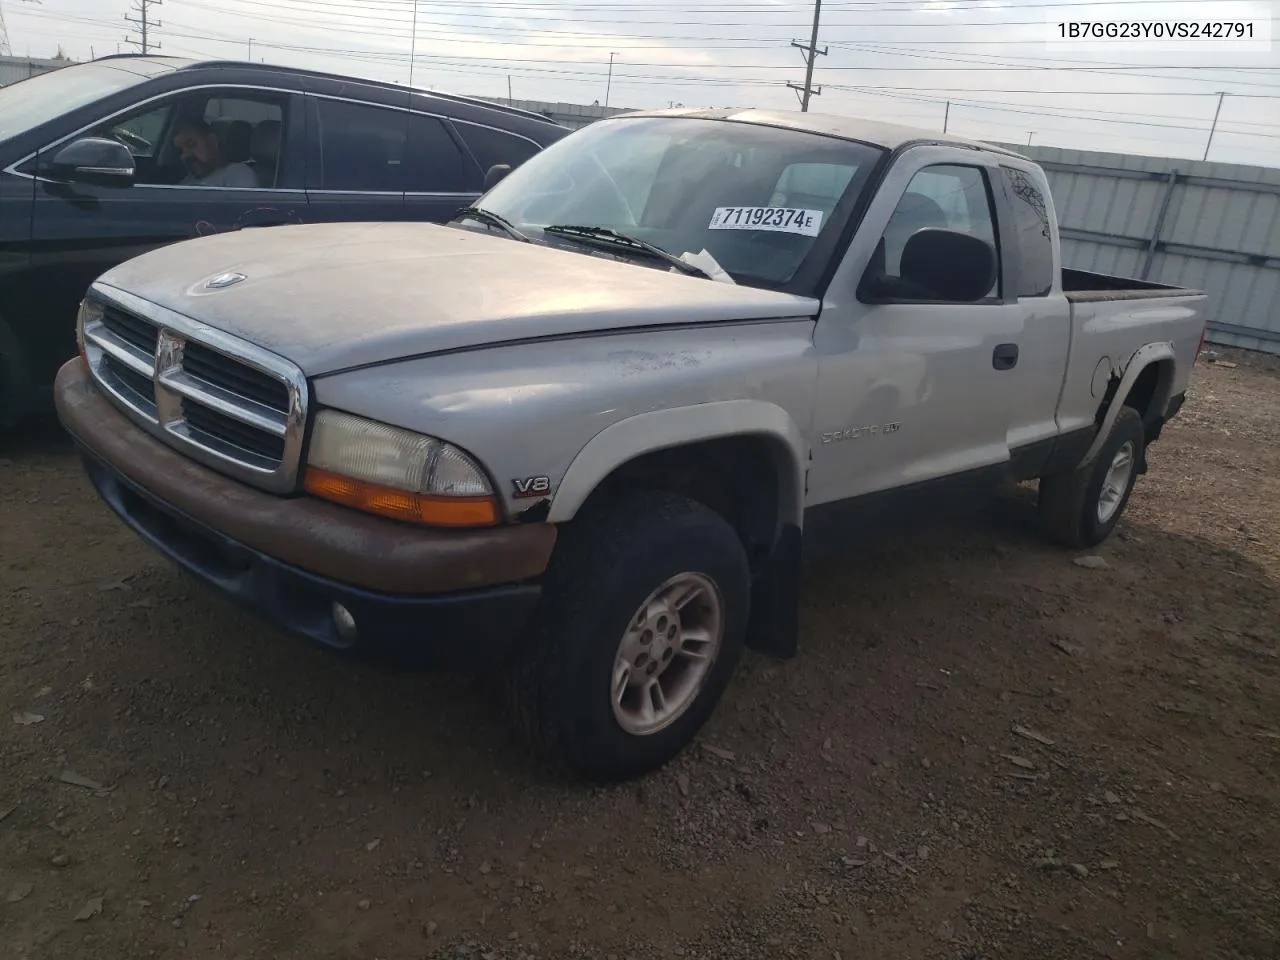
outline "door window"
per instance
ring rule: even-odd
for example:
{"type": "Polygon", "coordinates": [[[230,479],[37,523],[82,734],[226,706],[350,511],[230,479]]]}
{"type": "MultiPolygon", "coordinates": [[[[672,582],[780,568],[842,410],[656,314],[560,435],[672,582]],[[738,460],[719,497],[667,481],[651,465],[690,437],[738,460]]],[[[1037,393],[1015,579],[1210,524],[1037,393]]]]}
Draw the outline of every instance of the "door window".
{"type": "MultiPolygon", "coordinates": [[[[891,216],[877,252],[879,272],[890,281],[902,281],[901,268],[902,254],[908,240],[923,228],[939,228],[967,234],[983,241],[997,252],[995,221],[985,172],[982,168],[957,165],[935,165],[923,169],[915,174],[891,216]]],[[[1000,284],[997,265],[997,278],[986,297],[997,296],[1000,284]]]]}
{"type": "Polygon", "coordinates": [[[530,141],[505,132],[474,124],[455,121],[455,127],[468,145],[482,173],[486,172],[494,165],[505,164],[514,169],[539,151],[539,147],[530,141]]]}
{"type": "Polygon", "coordinates": [[[173,104],[168,104],[129,117],[112,125],[107,136],[122,141],[136,158],[154,158],[162,145],[163,136],[173,110],[173,104]]]}
{"type": "Polygon", "coordinates": [[[465,189],[462,152],[439,119],[383,107],[326,99],[318,99],[320,156],[319,189],[335,191],[388,192],[459,192],[465,189]]]}
{"type": "Polygon", "coordinates": [[[471,168],[469,162],[464,166],[464,157],[460,148],[441,120],[413,113],[410,117],[409,161],[405,173],[405,191],[413,193],[462,193],[468,186],[464,170],[471,168]]]}
{"type": "Polygon", "coordinates": [[[150,185],[209,186],[273,189],[278,183],[282,157],[283,108],[277,98],[242,96],[212,97],[202,94],[188,94],[108,121],[86,135],[111,137],[125,144],[136,159],[138,183],[150,185]]]}

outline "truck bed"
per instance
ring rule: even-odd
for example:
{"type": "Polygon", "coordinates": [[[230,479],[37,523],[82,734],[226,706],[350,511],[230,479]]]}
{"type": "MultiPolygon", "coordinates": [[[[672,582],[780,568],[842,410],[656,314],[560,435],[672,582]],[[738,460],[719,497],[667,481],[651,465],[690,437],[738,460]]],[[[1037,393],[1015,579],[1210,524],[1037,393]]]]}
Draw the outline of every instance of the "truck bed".
{"type": "Polygon", "coordinates": [[[1073,269],[1063,268],[1062,273],[1062,286],[1066,298],[1073,302],[1095,302],[1099,301],[1143,299],[1166,297],[1199,296],[1204,294],[1198,290],[1144,280],[1114,276],[1073,269]]]}

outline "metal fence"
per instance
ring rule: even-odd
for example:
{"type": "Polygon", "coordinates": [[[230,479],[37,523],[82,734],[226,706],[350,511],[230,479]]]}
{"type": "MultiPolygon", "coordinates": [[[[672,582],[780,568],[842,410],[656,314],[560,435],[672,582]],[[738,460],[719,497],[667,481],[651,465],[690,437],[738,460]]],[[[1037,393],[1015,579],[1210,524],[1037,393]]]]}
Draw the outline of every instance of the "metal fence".
{"type": "Polygon", "coordinates": [[[1203,289],[1208,295],[1210,342],[1280,354],[1280,169],[1004,144],[1038,162],[1046,171],[1060,222],[1065,266],[1203,289]]]}

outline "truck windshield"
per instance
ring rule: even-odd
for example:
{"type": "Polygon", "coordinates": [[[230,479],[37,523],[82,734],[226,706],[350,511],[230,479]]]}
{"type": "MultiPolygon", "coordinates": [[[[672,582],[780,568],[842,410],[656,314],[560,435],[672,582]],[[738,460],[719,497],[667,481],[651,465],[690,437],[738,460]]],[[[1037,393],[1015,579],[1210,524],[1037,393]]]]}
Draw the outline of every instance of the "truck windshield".
{"type": "Polygon", "coordinates": [[[179,61],[122,60],[76,64],[33,76],[0,88],[0,142],[30,131],[58,117],[145,81],[155,75],[172,70],[181,65],[179,61]]]}
{"type": "Polygon", "coordinates": [[[519,166],[479,201],[480,207],[502,216],[531,238],[572,245],[575,235],[544,228],[566,226],[604,228],[652,244],[674,255],[708,253],[735,282],[800,293],[796,281],[807,261],[829,257],[882,150],[865,144],[815,134],[748,123],[684,117],[632,117],[600,121],[561,140],[519,166]]]}

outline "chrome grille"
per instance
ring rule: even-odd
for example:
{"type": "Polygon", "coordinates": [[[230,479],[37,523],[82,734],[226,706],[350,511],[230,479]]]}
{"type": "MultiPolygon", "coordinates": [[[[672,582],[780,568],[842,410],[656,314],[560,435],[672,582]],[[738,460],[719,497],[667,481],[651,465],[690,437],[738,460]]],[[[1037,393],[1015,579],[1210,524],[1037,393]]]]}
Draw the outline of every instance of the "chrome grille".
{"type": "Polygon", "coordinates": [[[209,384],[254,401],[263,406],[281,413],[287,412],[289,404],[289,393],[287,385],[273,377],[262,373],[223,355],[195,343],[188,343],[184,352],[183,368],[189,374],[209,384]]]}
{"type": "Polygon", "coordinates": [[[148,322],[109,305],[104,305],[102,322],[105,327],[121,340],[137,348],[145,354],[154,355],[157,346],[158,330],[156,326],[148,322]]]}
{"type": "Polygon", "coordinates": [[[142,427],[197,461],[258,486],[276,492],[290,492],[296,484],[307,401],[306,379],[296,366],[254,345],[119,290],[94,285],[89,302],[102,309],[87,312],[81,336],[90,368],[99,385],[142,427]]]}

